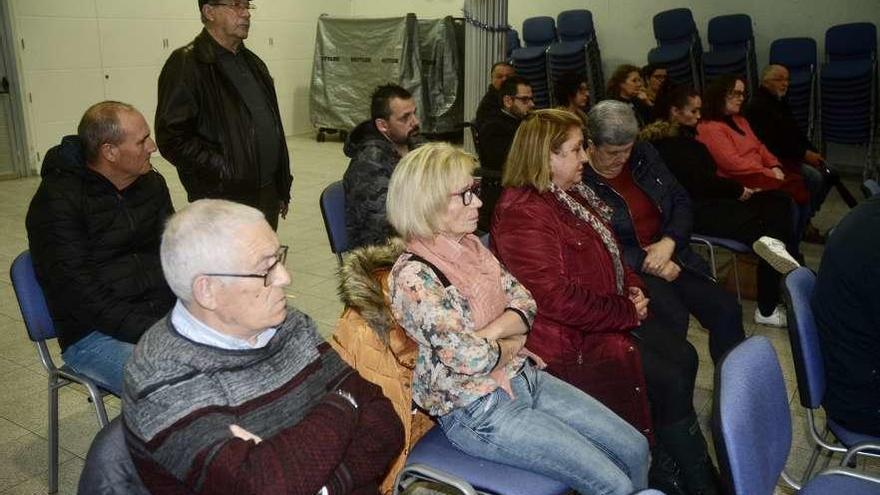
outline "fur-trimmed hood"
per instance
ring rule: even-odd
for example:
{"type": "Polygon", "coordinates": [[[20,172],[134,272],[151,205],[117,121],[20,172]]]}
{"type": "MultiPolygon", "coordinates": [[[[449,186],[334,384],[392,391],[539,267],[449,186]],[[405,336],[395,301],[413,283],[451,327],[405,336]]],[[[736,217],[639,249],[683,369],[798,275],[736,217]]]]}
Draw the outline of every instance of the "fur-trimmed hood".
{"type": "Polygon", "coordinates": [[[671,123],[667,121],[661,120],[644,127],[640,132],[638,138],[642,140],[651,142],[666,138],[676,137],[682,134],[679,124],[671,123]]]}
{"type": "Polygon", "coordinates": [[[387,302],[387,286],[382,285],[387,282],[387,273],[406,247],[400,239],[391,239],[386,245],[367,246],[350,251],[344,257],[343,265],[338,270],[339,287],[338,292],[341,299],[346,306],[355,308],[383,342],[387,344],[392,326],[396,324],[387,302]]]}

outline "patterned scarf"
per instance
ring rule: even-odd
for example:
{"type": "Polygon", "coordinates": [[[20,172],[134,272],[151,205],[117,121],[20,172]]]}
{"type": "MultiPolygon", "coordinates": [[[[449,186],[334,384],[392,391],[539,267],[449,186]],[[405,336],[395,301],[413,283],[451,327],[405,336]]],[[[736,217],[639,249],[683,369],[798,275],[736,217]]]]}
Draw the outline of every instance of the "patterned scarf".
{"type": "Polygon", "coordinates": [[[479,330],[502,314],[507,304],[507,296],[503,289],[501,277],[502,273],[500,263],[475,235],[469,234],[457,242],[439,234],[432,239],[416,239],[407,243],[407,249],[435,265],[449,280],[467,301],[470,307],[474,330],[479,330]]]}
{"type": "Polygon", "coordinates": [[[571,191],[575,192],[585,200],[592,210],[586,208],[581,204],[570,197],[568,193],[551,182],[550,190],[563,205],[575,216],[589,225],[598,233],[611,256],[614,267],[617,291],[620,296],[624,294],[624,271],[619,247],[615,237],[608,225],[612,217],[612,208],[602,201],[594,191],[582,182],[578,183],[572,187],[571,191]]]}

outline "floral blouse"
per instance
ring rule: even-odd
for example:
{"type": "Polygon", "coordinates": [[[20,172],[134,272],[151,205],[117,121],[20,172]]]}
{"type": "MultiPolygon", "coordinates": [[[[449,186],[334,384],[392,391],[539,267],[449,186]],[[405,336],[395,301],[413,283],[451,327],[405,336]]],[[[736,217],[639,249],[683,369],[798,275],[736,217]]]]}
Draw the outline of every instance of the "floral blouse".
{"type": "MultiPolygon", "coordinates": [[[[390,285],[391,309],[396,320],[420,346],[413,379],[413,400],[430,414],[436,416],[447,414],[454,409],[465,406],[496,389],[498,385],[489,375],[500,359],[499,347],[495,342],[476,336],[469,303],[456,287],[443,281],[433,267],[412,258],[412,253],[403,253],[392,268],[390,285]]],[[[501,283],[507,298],[507,308],[517,312],[530,327],[536,312],[536,303],[527,289],[502,267],[501,283]]],[[[516,376],[526,359],[515,355],[506,366],[509,377],[516,376]]]]}

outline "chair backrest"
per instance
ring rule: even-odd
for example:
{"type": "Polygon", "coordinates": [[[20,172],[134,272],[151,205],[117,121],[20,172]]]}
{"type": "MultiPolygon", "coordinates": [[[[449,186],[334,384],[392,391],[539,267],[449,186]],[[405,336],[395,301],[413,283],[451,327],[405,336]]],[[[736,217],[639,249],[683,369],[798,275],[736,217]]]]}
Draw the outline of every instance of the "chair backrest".
{"type": "Polygon", "coordinates": [[[24,251],[15,258],[10,269],[10,276],[20,309],[30,340],[35,342],[39,342],[56,338],[56,330],[41,287],[37,279],[33,264],[32,258],[29,251],[24,251]]]}
{"type": "Polygon", "coordinates": [[[138,495],[145,495],[149,494],[139,477],[125,442],[123,421],[121,416],[117,416],[108,425],[98,432],[89,449],[83,470],[80,477],[78,488],[78,493],[99,493],[105,495],[125,494],[138,495]]]}
{"type": "Polygon", "coordinates": [[[508,29],[506,37],[506,59],[509,60],[511,59],[512,52],[517,49],[521,48],[521,44],[519,34],[517,30],[513,29],[508,29]]]}
{"type": "Polygon", "coordinates": [[[859,59],[874,59],[877,49],[877,37],[876,26],[871,23],[863,22],[835,25],[827,30],[825,36],[825,52],[829,61],[859,59]]]}
{"type": "Polygon", "coordinates": [[[659,45],[673,44],[690,41],[692,37],[697,31],[691,10],[687,8],[677,8],[660,12],[653,17],[653,25],[654,35],[659,45]]]}
{"type": "Polygon", "coordinates": [[[880,184],[877,180],[873,179],[866,179],[862,186],[862,191],[866,198],[870,198],[874,196],[880,195],[880,184]]]}
{"type": "Polygon", "coordinates": [[[345,210],[345,195],[342,181],[336,181],[327,186],[322,192],[320,198],[320,207],[325,227],[332,252],[338,255],[348,250],[348,243],[346,227],[345,210]]]}
{"type": "Polygon", "coordinates": [[[561,41],[580,41],[585,42],[595,37],[595,31],[592,13],[588,10],[582,9],[564,11],[558,14],[556,22],[558,34],[561,41]]]}
{"type": "Polygon", "coordinates": [[[718,16],[711,19],[708,25],[708,41],[714,50],[744,46],[753,39],[753,31],[750,17],[745,14],[732,14],[730,15],[718,16]]]}
{"type": "Polygon", "coordinates": [[[818,332],[811,305],[811,300],[817,276],[808,268],[801,267],[787,274],[784,280],[783,295],[787,308],[788,331],[796,374],[801,405],[807,408],[814,409],[820,407],[825,392],[826,382],[824,365],[818,332]]]}
{"type": "Polygon", "coordinates": [[[770,48],[769,63],[782,65],[787,67],[790,71],[802,68],[814,68],[817,64],[817,47],[816,42],[811,38],[801,37],[799,38],[786,38],[778,39],[772,42],[770,48]]]}
{"type": "Polygon", "coordinates": [[[732,485],[733,494],[771,494],[785,465],[792,439],[791,421],[786,390],[781,368],[776,354],[768,339],[763,336],[752,336],[726,354],[716,374],[713,422],[713,438],[720,468],[725,481],[732,485]]]}
{"type": "Polygon", "coordinates": [[[556,33],[555,21],[552,17],[546,16],[539,16],[526,19],[523,23],[522,35],[522,39],[527,47],[542,46],[548,46],[557,40],[556,33]]]}

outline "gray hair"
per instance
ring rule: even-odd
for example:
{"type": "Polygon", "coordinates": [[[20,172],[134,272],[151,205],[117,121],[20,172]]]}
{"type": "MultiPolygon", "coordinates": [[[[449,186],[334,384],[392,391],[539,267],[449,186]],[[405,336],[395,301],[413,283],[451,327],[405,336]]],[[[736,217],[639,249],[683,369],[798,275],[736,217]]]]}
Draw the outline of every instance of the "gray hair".
{"type": "Polygon", "coordinates": [[[778,64],[770,64],[764,68],[761,74],[761,81],[765,82],[773,77],[778,71],[783,70],[789,71],[784,65],[778,64]]]}
{"type": "Polygon", "coordinates": [[[638,122],[631,106],[626,103],[614,100],[605,100],[596,104],[588,113],[588,128],[589,138],[596,146],[605,145],[624,145],[634,142],[639,131],[638,122]]]}
{"type": "Polygon", "coordinates": [[[103,101],[93,105],[87,109],[79,122],[77,132],[83,146],[86,162],[92,164],[98,160],[100,147],[105,144],[118,145],[124,140],[125,136],[120,124],[119,113],[127,111],[136,111],[135,107],[126,103],[115,101],[103,101]]]}
{"type": "Polygon", "coordinates": [[[162,238],[160,252],[162,268],[168,285],[177,297],[186,303],[192,302],[192,283],[200,275],[213,272],[233,272],[240,269],[240,263],[241,227],[265,221],[263,214],[258,210],[252,207],[223,200],[203,199],[194,202],[173,215],[167,222],[162,238]]]}

